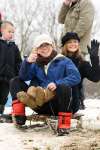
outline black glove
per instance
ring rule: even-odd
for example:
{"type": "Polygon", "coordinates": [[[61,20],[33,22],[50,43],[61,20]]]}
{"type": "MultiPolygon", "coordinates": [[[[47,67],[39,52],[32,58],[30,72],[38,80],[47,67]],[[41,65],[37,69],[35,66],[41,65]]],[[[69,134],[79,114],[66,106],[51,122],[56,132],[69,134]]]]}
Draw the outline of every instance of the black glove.
{"type": "Polygon", "coordinates": [[[91,47],[89,46],[87,46],[88,50],[88,52],[90,55],[91,56],[98,56],[99,47],[100,43],[96,40],[94,38],[91,42],[91,47]]]}

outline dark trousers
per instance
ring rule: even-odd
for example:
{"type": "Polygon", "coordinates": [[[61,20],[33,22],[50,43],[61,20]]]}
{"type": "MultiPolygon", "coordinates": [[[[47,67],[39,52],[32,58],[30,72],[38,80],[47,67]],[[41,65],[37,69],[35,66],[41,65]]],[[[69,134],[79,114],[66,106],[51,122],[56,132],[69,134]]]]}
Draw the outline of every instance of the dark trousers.
{"type": "Polygon", "coordinates": [[[84,89],[83,82],[82,85],[80,88],[79,93],[80,105],[80,109],[85,109],[84,100],[85,100],[84,89]]]}
{"type": "MultiPolygon", "coordinates": [[[[44,114],[55,115],[53,116],[58,115],[58,112],[71,112],[71,88],[68,87],[64,85],[59,85],[58,87],[57,85],[56,94],[56,98],[53,99],[47,103],[46,103],[42,106],[37,109],[35,109],[36,112],[40,114],[44,114]]],[[[37,86],[35,81],[33,81],[29,84],[31,85],[27,85],[24,81],[20,80],[17,76],[16,78],[12,79],[10,83],[10,90],[13,101],[14,99],[15,101],[17,92],[22,91],[27,91],[28,87],[32,85],[35,86],[37,86]]]]}
{"type": "Polygon", "coordinates": [[[72,110],[73,114],[77,112],[79,109],[80,105],[79,92],[78,86],[76,86],[72,88],[72,110]]]}
{"type": "Polygon", "coordinates": [[[72,89],[72,110],[73,114],[77,112],[79,109],[84,109],[84,98],[85,100],[84,93],[83,84],[82,83],[78,86],[74,86],[72,89]]]}
{"type": "Polygon", "coordinates": [[[5,105],[7,101],[7,97],[9,93],[9,83],[2,80],[1,82],[0,80],[0,105],[5,105]]]}

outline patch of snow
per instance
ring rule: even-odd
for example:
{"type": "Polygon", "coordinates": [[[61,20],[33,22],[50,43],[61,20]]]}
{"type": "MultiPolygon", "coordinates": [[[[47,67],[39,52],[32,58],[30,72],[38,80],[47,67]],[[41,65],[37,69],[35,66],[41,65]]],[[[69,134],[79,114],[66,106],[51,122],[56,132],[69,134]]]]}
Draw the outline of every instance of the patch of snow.
{"type": "MultiPolygon", "coordinates": [[[[100,99],[87,99],[83,102],[85,102],[85,106],[86,106],[85,110],[81,110],[79,111],[85,115],[81,117],[81,126],[84,128],[95,130],[99,130],[100,128],[100,99]]],[[[33,112],[33,110],[28,107],[26,107],[26,115],[31,115],[33,112]]],[[[71,123],[71,127],[74,128],[77,126],[77,122],[74,118],[74,120],[72,119],[71,123]]],[[[4,113],[7,114],[11,113],[11,107],[6,107],[4,113]]]]}
{"type": "Polygon", "coordinates": [[[100,99],[87,99],[86,101],[85,99],[85,104],[86,108],[87,109],[83,110],[84,116],[82,116],[82,127],[85,128],[93,130],[100,130],[100,99]]]}
{"type": "MultiPolygon", "coordinates": [[[[4,114],[11,114],[12,110],[12,107],[5,107],[4,114]]],[[[28,107],[25,108],[26,115],[31,115],[33,112],[33,110],[28,107]]]]}

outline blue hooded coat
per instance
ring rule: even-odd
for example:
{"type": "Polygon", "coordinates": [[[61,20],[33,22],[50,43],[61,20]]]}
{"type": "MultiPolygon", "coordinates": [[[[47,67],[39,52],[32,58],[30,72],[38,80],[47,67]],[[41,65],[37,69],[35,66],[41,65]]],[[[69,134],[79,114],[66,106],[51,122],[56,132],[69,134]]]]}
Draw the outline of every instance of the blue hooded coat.
{"type": "Polygon", "coordinates": [[[47,70],[47,72],[45,72],[45,65],[44,67],[36,63],[33,63],[31,64],[27,62],[27,59],[24,60],[21,67],[19,74],[20,79],[25,81],[34,80],[34,78],[35,78],[38,84],[38,86],[44,87],[48,87],[46,86],[51,82],[53,82],[57,85],[55,86],[59,85],[64,84],[67,86],[71,87],[77,85],[80,81],[81,79],[79,71],[77,69],[71,60],[60,54],[58,54],[49,64],[47,70]]]}

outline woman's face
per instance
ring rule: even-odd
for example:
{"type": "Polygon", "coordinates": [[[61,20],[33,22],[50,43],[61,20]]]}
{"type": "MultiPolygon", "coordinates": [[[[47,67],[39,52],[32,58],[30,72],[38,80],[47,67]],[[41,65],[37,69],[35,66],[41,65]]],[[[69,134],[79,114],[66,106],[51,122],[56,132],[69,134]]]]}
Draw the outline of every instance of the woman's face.
{"type": "Polygon", "coordinates": [[[79,51],[79,41],[74,39],[72,39],[68,41],[67,44],[67,49],[68,51],[73,53],[77,51],[78,49],[79,51]]]}

